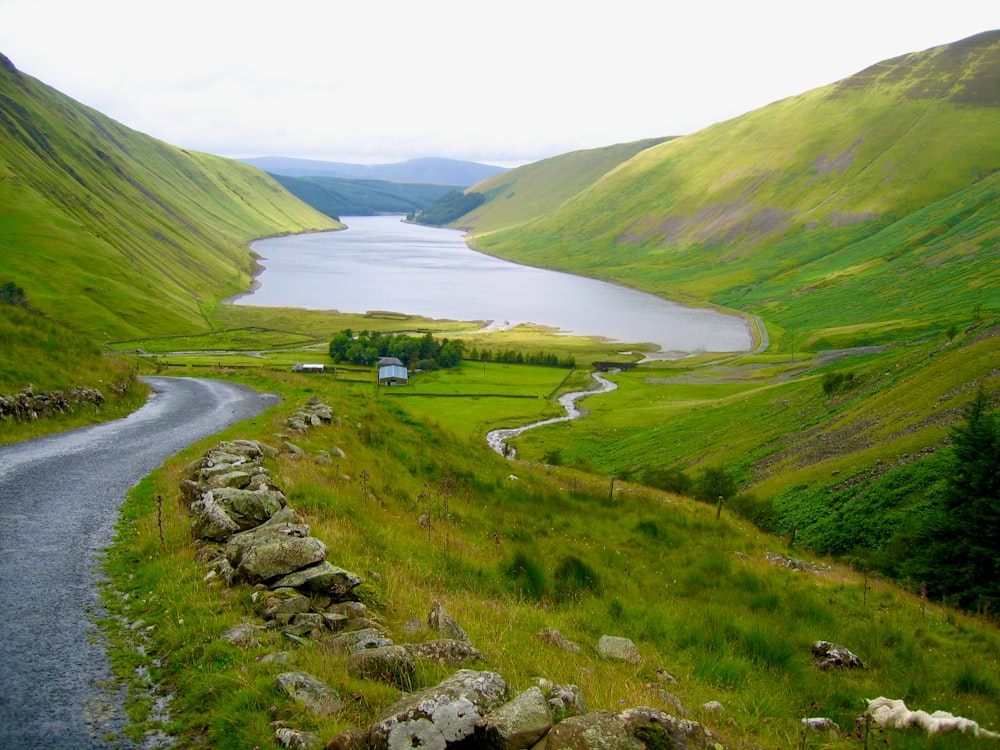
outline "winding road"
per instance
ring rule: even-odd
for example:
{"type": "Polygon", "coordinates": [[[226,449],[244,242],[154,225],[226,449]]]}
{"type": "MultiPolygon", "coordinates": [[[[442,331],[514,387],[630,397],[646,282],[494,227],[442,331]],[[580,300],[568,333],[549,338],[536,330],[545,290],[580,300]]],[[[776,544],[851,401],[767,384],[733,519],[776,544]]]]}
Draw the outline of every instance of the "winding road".
{"type": "Polygon", "coordinates": [[[110,664],[93,618],[100,611],[98,553],[111,543],[119,508],[130,489],[143,477],[190,444],[264,411],[277,402],[277,397],[227,382],[189,378],[152,377],[143,379],[156,390],[143,407],[124,419],[0,448],[0,748],[67,750],[132,746],[121,734],[126,724],[121,698],[97,684],[111,678],[110,664]]]}

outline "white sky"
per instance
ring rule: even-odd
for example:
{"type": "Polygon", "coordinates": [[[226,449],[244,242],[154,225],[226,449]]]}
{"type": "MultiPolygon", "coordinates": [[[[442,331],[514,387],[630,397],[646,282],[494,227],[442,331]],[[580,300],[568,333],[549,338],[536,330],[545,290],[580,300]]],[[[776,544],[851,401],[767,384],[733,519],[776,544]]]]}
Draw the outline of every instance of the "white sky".
{"type": "Polygon", "coordinates": [[[757,0],[498,0],[349,0],[0,0],[0,50],[21,70],[129,126],[182,147],[233,157],[276,155],[366,163],[389,162],[424,156],[440,156],[509,166],[575,150],[658,136],[683,134],[850,75],[878,61],[1000,27],[1000,6],[993,0],[757,0]]]}

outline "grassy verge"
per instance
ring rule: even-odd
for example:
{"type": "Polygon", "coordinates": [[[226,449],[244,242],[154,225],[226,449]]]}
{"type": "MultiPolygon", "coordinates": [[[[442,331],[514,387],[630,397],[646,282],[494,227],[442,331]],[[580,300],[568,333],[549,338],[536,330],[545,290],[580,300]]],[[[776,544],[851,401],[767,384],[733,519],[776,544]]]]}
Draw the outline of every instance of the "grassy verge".
{"type": "MultiPolygon", "coordinates": [[[[283,405],[222,435],[275,441],[286,415],[314,394],[334,407],[336,422],[294,440],[312,455],[337,445],[346,455],[332,466],[283,454],[267,463],[272,474],[329,549],[331,561],[365,577],[362,596],[397,642],[408,641],[406,622],[425,618],[433,601],[439,601],[458,619],[488,660],[518,690],[538,676],[581,685],[592,709],[648,704],[676,711],[669,692],[692,716],[720,730],[731,745],[855,747],[858,740],[803,737],[798,719],[819,711],[847,730],[872,696],[903,697],[912,708],[946,709],[994,727],[1000,722],[1000,640],[993,626],[925,603],[876,580],[835,567],[799,572],[769,563],[765,553],[787,553],[784,543],[708,506],[621,482],[611,494],[606,479],[568,469],[508,463],[474,440],[432,422],[367,387],[283,373],[257,382],[283,394],[283,405]],[[873,668],[859,673],[820,672],[811,664],[810,644],[820,638],[844,643],[873,668]],[[624,635],[636,641],[644,660],[636,667],[600,660],[593,647],[602,634],[624,635]],[[560,651],[534,637],[544,627],[554,627],[583,648],[578,655],[560,651]],[[719,700],[726,709],[720,717],[700,708],[708,700],[719,700]],[[662,684],[657,670],[666,670],[679,682],[662,684]]],[[[276,719],[319,731],[324,740],[349,726],[363,726],[398,696],[394,688],[349,677],[343,657],[263,631],[259,647],[245,649],[217,640],[220,633],[250,615],[250,589],[219,589],[205,582],[177,488],[184,464],[212,445],[215,437],[171,460],[134,490],[124,508],[116,542],[107,557],[109,622],[118,673],[132,680],[146,673],[174,696],[169,730],[186,747],[264,747],[274,742],[268,723],[276,719]],[[274,674],[288,668],[308,670],[346,696],[345,712],[323,720],[306,715],[278,693],[274,674]],[[294,651],[291,668],[264,664],[259,657],[277,649],[294,651]],[[146,654],[137,653],[130,638],[148,628],[146,654]],[[164,497],[161,544],[155,496],[164,497]]],[[[139,688],[131,708],[140,731],[151,715],[153,700],[139,688]]],[[[927,747],[927,738],[915,733],[895,733],[893,747],[927,747]]],[[[421,686],[441,679],[438,669],[424,669],[417,677],[421,686]]],[[[964,747],[965,737],[935,739],[936,747],[964,747]]],[[[407,399],[410,404],[452,399],[407,399]]]]}

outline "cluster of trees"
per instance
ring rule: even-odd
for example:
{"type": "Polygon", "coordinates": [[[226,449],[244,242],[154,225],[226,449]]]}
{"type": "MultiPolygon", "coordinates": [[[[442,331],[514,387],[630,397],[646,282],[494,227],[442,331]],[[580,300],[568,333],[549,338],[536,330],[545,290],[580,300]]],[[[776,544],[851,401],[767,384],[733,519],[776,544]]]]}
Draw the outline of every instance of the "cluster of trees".
{"type": "Polygon", "coordinates": [[[532,352],[526,353],[509,350],[495,352],[487,349],[480,350],[473,347],[466,355],[468,360],[537,365],[570,368],[575,367],[575,358],[571,355],[560,359],[556,354],[540,352],[532,352]]]}
{"type": "Polygon", "coordinates": [[[409,218],[423,224],[439,226],[447,224],[480,206],[485,200],[485,196],[477,192],[466,193],[458,190],[451,190],[438,198],[435,202],[422,212],[410,215],[409,218]]]}
{"type": "Polygon", "coordinates": [[[463,355],[463,343],[445,338],[437,340],[429,332],[421,336],[363,331],[356,334],[350,329],[345,329],[334,336],[329,345],[329,355],[336,362],[346,362],[363,365],[373,365],[381,357],[397,357],[406,367],[424,370],[455,367],[461,362],[463,355]]]}

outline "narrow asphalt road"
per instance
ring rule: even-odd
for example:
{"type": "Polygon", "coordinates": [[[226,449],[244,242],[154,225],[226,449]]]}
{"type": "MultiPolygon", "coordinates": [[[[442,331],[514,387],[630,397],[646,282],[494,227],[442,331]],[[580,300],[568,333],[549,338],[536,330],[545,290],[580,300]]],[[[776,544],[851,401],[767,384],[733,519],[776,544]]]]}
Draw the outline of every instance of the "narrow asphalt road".
{"type": "Polygon", "coordinates": [[[129,490],[142,478],[185,447],[242,420],[257,415],[276,402],[278,398],[230,383],[192,378],[145,377],[155,391],[145,406],[124,419],[0,448],[0,748],[68,750],[132,746],[120,734],[125,725],[120,696],[111,695],[97,683],[111,678],[109,661],[93,619],[99,608],[98,553],[111,543],[119,508],[129,490]]]}

